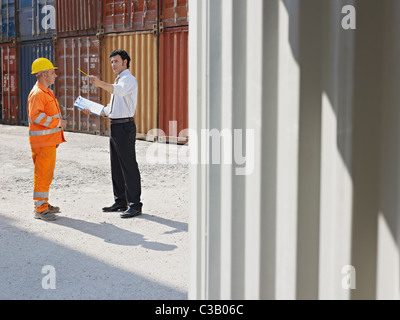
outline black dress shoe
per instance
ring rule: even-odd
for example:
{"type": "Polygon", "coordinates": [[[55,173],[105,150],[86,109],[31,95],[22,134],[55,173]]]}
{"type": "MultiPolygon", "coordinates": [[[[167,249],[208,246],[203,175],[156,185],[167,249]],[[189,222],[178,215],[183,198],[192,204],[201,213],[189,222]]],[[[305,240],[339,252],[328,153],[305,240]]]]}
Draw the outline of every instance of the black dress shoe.
{"type": "Polygon", "coordinates": [[[119,212],[127,210],[127,208],[128,208],[126,204],[116,203],[115,203],[110,207],[105,207],[102,209],[104,213],[105,212],[119,212]]]}
{"type": "Polygon", "coordinates": [[[123,213],[120,214],[121,218],[125,219],[127,218],[131,218],[139,216],[142,214],[142,208],[140,207],[133,207],[133,206],[131,207],[123,213]]]}

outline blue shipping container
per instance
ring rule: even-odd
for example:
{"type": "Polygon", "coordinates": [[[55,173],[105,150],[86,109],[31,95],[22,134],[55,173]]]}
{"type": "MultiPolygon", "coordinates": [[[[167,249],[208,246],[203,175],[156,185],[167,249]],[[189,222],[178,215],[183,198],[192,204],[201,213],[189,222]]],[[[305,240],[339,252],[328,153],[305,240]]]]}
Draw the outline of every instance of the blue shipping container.
{"type": "Polygon", "coordinates": [[[15,1],[13,0],[7,0],[3,1],[0,1],[1,11],[0,17],[1,31],[0,38],[0,42],[4,43],[5,42],[12,42],[14,37],[15,37],[15,1]]]}
{"type": "MultiPolygon", "coordinates": [[[[20,109],[21,123],[26,125],[28,124],[27,103],[29,94],[36,82],[36,76],[31,74],[31,68],[33,61],[39,58],[46,58],[53,62],[54,60],[54,53],[53,44],[51,40],[45,40],[47,41],[42,41],[22,43],[18,48],[19,52],[19,82],[20,104],[21,108],[20,109]]],[[[54,90],[53,86],[51,86],[50,89],[54,90]]]]}
{"type": "Polygon", "coordinates": [[[30,41],[42,39],[51,39],[55,30],[55,21],[56,17],[54,5],[54,0],[19,0],[18,27],[19,25],[18,34],[19,41],[30,41]]]}

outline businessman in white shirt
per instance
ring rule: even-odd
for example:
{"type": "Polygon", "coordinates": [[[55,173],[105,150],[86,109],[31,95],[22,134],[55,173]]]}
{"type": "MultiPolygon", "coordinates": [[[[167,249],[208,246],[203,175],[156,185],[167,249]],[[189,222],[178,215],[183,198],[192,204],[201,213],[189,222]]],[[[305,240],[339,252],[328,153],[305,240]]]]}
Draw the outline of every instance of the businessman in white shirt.
{"type": "MultiPolygon", "coordinates": [[[[102,81],[94,76],[89,76],[92,85],[103,89],[111,93],[111,101],[104,109],[102,116],[110,118],[111,123],[110,146],[111,169],[114,197],[115,202],[112,206],[103,208],[103,212],[120,212],[121,218],[130,218],[138,216],[142,214],[141,190],[141,177],[136,158],[136,152],[135,148],[136,140],[136,126],[134,121],[134,117],[137,104],[138,86],[136,78],[130,73],[129,68],[131,59],[126,51],[122,50],[115,50],[110,55],[111,66],[117,77],[114,84],[110,84],[102,81]]],[[[83,110],[84,113],[89,114],[90,111],[83,110]]]]}

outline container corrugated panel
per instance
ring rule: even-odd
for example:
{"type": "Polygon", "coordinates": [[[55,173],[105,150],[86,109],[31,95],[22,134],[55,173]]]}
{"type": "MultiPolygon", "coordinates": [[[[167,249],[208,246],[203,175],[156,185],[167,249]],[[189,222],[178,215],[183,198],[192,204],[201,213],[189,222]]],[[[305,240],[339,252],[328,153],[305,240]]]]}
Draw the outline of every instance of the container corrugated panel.
{"type": "Polygon", "coordinates": [[[56,18],[56,31],[57,37],[64,37],[88,35],[95,35],[101,26],[102,20],[102,0],[55,0],[56,18]]]}
{"type": "Polygon", "coordinates": [[[18,92],[17,60],[17,53],[16,46],[11,43],[6,44],[0,44],[0,58],[1,88],[0,92],[1,96],[1,108],[0,121],[4,123],[17,124],[19,123],[19,115],[18,92]]]}
{"type": "MultiPolygon", "coordinates": [[[[130,68],[130,72],[135,76],[138,82],[138,101],[135,116],[135,121],[137,128],[137,135],[138,139],[146,139],[146,135],[149,140],[156,139],[156,132],[148,136],[149,131],[158,128],[158,97],[157,88],[158,84],[157,41],[157,37],[150,32],[145,33],[135,33],[107,35],[104,39],[104,43],[102,53],[102,80],[112,84],[116,77],[111,68],[109,56],[112,51],[116,49],[122,49],[126,50],[132,59],[130,68]]],[[[110,95],[103,90],[103,103],[108,104],[110,100],[110,95]]]]}
{"type": "Polygon", "coordinates": [[[89,36],[85,37],[75,37],[58,39],[55,46],[56,60],[56,65],[58,68],[58,77],[56,83],[56,93],[63,113],[67,118],[67,131],[82,132],[96,134],[104,134],[104,119],[95,115],[86,115],[79,111],[74,105],[75,100],[80,96],[89,99],[94,102],[101,103],[101,90],[90,85],[88,77],[79,72],[78,68],[90,75],[101,77],[100,72],[101,68],[100,43],[96,36],[89,36]]]}
{"type": "Polygon", "coordinates": [[[21,41],[31,41],[43,39],[51,39],[55,30],[56,15],[54,5],[54,0],[18,0],[19,7],[17,18],[18,16],[18,39],[21,41]]]}
{"type": "Polygon", "coordinates": [[[157,24],[157,8],[159,1],[153,0],[103,0],[103,25],[104,33],[126,32],[135,31],[142,31],[153,30],[157,24]]]}
{"type": "Polygon", "coordinates": [[[188,26],[188,15],[189,5],[188,0],[160,0],[161,4],[160,9],[160,26],[163,28],[167,28],[181,26],[188,26]]]}
{"type": "MultiPolygon", "coordinates": [[[[33,87],[37,81],[36,76],[31,74],[31,67],[33,62],[38,58],[46,58],[54,62],[54,55],[53,44],[51,40],[38,40],[40,41],[26,42],[21,44],[18,49],[19,55],[18,53],[19,69],[18,73],[19,75],[19,79],[24,81],[19,81],[19,90],[21,106],[20,111],[20,117],[21,123],[27,125],[28,121],[27,105],[29,94],[33,87]]],[[[54,86],[51,86],[50,89],[54,90],[54,86]]]]}
{"type": "Polygon", "coordinates": [[[4,43],[7,42],[11,42],[14,40],[15,34],[15,0],[6,0],[4,1],[0,1],[0,23],[1,27],[0,42],[4,43]]]}
{"type": "Polygon", "coordinates": [[[165,135],[165,138],[160,134],[159,141],[166,139],[171,142],[184,143],[188,142],[188,133],[184,130],[188,129],[188,27],[180,27],[178,28],[166,29],[160,35],[159,82],[159,126],[165,135]]]}

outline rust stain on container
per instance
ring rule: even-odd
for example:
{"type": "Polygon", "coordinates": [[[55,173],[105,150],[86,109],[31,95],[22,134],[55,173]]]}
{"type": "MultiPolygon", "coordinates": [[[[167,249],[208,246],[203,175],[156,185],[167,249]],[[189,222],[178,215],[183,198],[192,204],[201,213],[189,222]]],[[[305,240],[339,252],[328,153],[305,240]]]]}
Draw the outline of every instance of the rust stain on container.
{"type": "Polygon", "coordinates": [[[1,88],[0,92],[1,96],[0,103],[1,103],[0,122],[12,124],[20,124],[19,113],[18,85],[17,62],[17,53],[16,46],[11,43],[5,43],[0,45],[0,62],[1,84],[1,88]]]}
{"type": "Polygon", "coordinates": [[[161,2],[160,9],[160,23],[163,28],[167,28],[181,26],[186,26],[189,24],[188,19],[188,15],[189,9],[188,5],[188,0],[158,0],[161,2]]]}
{"type": "Polygon", "coordinates": [[[83,35],[92,35],[96,34],[102,23],[102,0],[55,0],[56,20],[56,29],[57,37],[65,37],[83,35]]]}
{"type": "Polygon", "coordinates": [[[157,24],[157,7],[160,1],[140,0],[103,0],[103,28],[105,33],[139,31],[152,30],[157,24]]]}
{"type": "Polygon", "coordinates": [[[100,43],[96,36],[86,37],[78,37],[59,39],[55,46],[56,65],[58,68],[58,76],[56,84],[56,92],[63,115],[68,117],[68,121],[67,130],[77,132],[84,132],[96,134],[105,134],[106,127],[104,118],[93,115],[86,116],[82,113],[73,105],[78,96],[82,96],[95,102],[101,103],[101,90],[90,85],[88,77],[80,73],[78,69],[84,70],[87,74],[101,77],[100,71],[101,67],[100,43]]]}
{"type": "MultiPolygon", "coordinates": [[[[145,139],[146,137],[151,140],[156,139],[156,133],[148,131],[158,128],[158,106],[157,83],[157,74],[158,70],[157,63],[157,38],[150,32],[145,32],[141,33],[115,34],[105,36],[102,48],[102,80],[108,83],[113,83],[116,77],[111,68],[109,56],[112,51],[116,49],[125,49],[132,59],[130,68],[130,72],[135,76],[138,82],[138,101],[135,114],[135,121],[137,128],[137,135],[138,139],[145,139]]],[[[106,106],[109,103],[111,95],[103,90],[103,101],[106,106]]]]}
{"type": "Polygon", "coordinates": [[[160,101],[159,112],[159,125],[160,129],[159,140],[162,141],[164,139],[171,142],[184,143],[188,143],[188,133],[186,129],[188,129],[188,27],[181,27],[165,30],[160,35],[160,46],[159,97],[160,101]]]}

